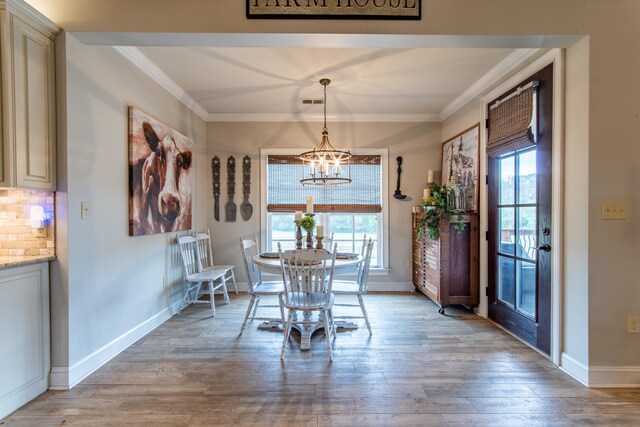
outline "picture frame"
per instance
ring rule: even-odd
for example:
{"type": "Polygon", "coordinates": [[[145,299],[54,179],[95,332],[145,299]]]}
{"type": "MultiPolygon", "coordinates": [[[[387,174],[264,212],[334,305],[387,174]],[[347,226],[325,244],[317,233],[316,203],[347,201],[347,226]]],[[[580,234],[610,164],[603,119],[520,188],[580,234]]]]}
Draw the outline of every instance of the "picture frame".
{"type": "Polygon", "coordinates": [[[128,135],[129,151],[129,236],[136,236],[190,230],[192,225],[192,177],[193,163],[192,152],[193,142],[182,134],[137,108],[129,105],[129,131],[128,135]]]}
{"type": "Polygon", "coordinates": [[[442,143],[442,175],[441,182],[443,186],[450,184],[456,180],[462,187],[462,191],[464,195],[464,212],[478,212],[479,188],[479,144],[480,124],[478,123],[442,143]]]}
{"type": "Polygon", "coordinates": [[[354,20],[362,19],[371,20],[422,20],[422,0],[409,0],[399,1],[393,4],[389,2],[359,1],[350,1],[329,0],[321,2],[288,2],[271,2],[267,0],[246,0],[246,19],[322,19],[341,20],[345,19],[354,20]]]}

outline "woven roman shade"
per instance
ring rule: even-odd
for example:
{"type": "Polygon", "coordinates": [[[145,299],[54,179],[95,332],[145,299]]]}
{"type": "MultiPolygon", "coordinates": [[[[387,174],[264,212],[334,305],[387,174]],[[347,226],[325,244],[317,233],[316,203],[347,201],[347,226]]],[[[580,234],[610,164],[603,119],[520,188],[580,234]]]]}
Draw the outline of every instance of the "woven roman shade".
{"type": "Polygon", "coordinates": [[[486,151],[489,157],[497,157],[510,152],[530,147],[535,145],[537,106],[537,81],[532,84],[524,87],[526,88],[517,90],[514,94],[509,96],[503,101],[497,101],[489,109],[488,139],[486,151]]]}
{"type": "Polygon", "coordinates": [[[306,196],[313,196],[315,213],[329,212],[350,213],[381,213],[382,172],[380,155],[353,155],[350,164],[352,182],[346,185],[332,186],[303,186],[299,183],[304,171],[304,165],[297,155],[267,155],[267,212],[290,212],[306,210],[306,196]]]}

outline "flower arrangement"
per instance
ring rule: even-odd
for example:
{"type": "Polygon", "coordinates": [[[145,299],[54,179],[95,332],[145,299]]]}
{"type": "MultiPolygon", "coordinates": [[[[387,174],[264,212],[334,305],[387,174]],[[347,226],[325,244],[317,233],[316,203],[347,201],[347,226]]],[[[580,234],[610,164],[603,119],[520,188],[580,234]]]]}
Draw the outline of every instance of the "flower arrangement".
{"type": "Polygon", "coordinates": [[[303,217],[300,221],[300,225],[305,231],[309,232],[313,230],[315,226],[315,221],[312,216],[308,215],[303,217]]]}
{"type": "MultiPolygon", "coordinates": [[[[419,236],[423,228],[427,228],[428,232],[429,238],[434,239],[438,238],[440,234],[440,219],[450,221],[455,212],[449,210],[448,201],[450,197],[454,197],[454,189],[449,187],[432,183],[430,186],[430,197],[426,197],[423,204],[424,214],[420,222],[417,232],[419,236]]],[[[461,231],[465,229],[466,224],[462,222],[463,217],[458,213],[456,222],[453,223],[456,231],[461,231]]]]}

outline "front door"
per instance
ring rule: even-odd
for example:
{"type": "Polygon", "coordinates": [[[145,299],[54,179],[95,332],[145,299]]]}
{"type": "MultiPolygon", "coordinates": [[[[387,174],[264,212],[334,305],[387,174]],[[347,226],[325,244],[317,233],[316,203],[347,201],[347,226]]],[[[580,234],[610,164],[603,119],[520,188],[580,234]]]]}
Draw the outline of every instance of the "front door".
{"type": "Polygon", "coordinates": [[[490,103],[489,107],[497,101],[533,81],[539,82],[533,114],[537,116],[536,125],[531,128],[537,135],[536,144],[501,153],[488,159],[488,240],[489,318],[496,322],[545,354],[550,354],[551,296],[551,216],[552,178],[551,174],[553,65],[549,65],[514,88],[490,103]]]}

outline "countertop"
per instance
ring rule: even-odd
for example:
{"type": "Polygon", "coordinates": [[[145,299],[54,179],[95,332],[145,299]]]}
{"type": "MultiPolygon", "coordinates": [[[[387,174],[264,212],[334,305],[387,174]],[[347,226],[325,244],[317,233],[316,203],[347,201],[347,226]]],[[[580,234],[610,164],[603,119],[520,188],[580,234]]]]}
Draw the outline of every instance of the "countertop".
{"type": "Polygon", "coordinates": [[[32,264],[54,260],[57,257],[53,256],[0,256],[0,268],[5,268],[24,265],[32,264]]]}

